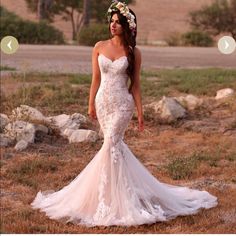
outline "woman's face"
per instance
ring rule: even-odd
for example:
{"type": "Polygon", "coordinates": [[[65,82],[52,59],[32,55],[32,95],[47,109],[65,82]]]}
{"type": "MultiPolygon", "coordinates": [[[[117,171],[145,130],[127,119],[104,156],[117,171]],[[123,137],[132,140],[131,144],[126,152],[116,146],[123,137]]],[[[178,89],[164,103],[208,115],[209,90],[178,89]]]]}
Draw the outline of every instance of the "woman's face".
{"type": "Polygon", "coordinates": [[[122,26],[119,21],[118,16],[117,14],[114,14],[111,19],[110,26],[110,31],[112,35],[121,35],[123,32],[122,26]]]}

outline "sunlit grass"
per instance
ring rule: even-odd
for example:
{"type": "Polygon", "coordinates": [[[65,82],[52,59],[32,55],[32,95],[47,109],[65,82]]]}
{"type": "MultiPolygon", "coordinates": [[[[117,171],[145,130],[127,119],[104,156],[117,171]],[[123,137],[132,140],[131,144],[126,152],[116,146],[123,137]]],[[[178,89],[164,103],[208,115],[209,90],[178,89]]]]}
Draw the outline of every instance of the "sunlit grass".
{"type": "Polygon", "coordinates": [[[214,96],[217,90],[227,87],[232,87],[230,88],[236,89],[236,69],[227,69],[211,68],[209,69],[162,69],[154,72],[142,71],[142,88],[144,95],[151,96],[156,96],[158,97],[171,94],[171,91],[177,91],[181,93],[190,93],[196,95],[203,95],[214,96]],[[148,81],[148,77],[156,77],[157,80],[148,81]]]}

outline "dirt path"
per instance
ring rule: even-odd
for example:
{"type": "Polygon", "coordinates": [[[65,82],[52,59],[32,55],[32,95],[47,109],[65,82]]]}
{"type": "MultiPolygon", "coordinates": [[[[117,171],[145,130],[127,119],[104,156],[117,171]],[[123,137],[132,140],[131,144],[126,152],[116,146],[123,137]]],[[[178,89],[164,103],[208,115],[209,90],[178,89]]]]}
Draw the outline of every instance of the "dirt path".
{"type": "MultiPolygon", "coordinates": [[[[41,45],[21,45],[17,53],[12,55],[8,55],[1,53],[2,60],[1,65],[15,68],[21,72],[25,71],[61,73],[91,73],[91,57],[92,47],[78,46],[63,46],[41,45]]],[[[213,67],[236,68],[236,53],[229,55],[224,55],[219,52],[217,48],[204,48],[164,47],[138,46],[142,53],[142,69],[149,70],[149,69],[166,68],[202,68],[213,67]]],[[[9,72],[3,70],[2,75],[8,74],[9,72]]]]}

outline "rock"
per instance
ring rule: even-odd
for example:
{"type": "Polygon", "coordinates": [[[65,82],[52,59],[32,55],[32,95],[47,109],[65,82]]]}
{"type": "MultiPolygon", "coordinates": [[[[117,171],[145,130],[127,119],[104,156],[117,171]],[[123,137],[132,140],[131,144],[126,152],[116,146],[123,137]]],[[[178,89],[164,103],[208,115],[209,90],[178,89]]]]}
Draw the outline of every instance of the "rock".
{"type": "Polygon", "coordinates": [[[225,89],[218,90],[216,95],[215,98],[216,100],[226,98],[230,96],[234,95],[234,93],[235,93],[233,89],[229,88],[225,88],[225,89]]]}
{"type": "Polygon", "coordinates": [[[74,129],[66,128],[63,132],[62,136],[63,134],[63,136],[68,138],[68,137],[72,136],[71,135],[75,130],[74,129]]]}
{"type": "Polygon", "coordinates": [[[64,131],[67,129],[71,129],[76,130],[80,128],[82,124],[87,122],[87,118],[84,116],[78,113],[75,113],[71,115],[62,114],[57,116],[48,117],[46,118],[48,122],[52,123],[60,129],[62,135],[65,135],[64,131]]]}
{"type": "Polygon", "coordinates": [[[44,132],[42,133],[48,134],[49,130],[48,127],[45,126],[41,124],[34,124],[35,129],[36,133],[38,131],[44,132]]]}
{"type": "Polygon", "coordinates": [[[0,130],[2,131],[4,128],[10,121],[7,115],[0,113],[0,130]]]}
{"type": "Polygon", "coordinates": [[[28,142],[25,141],[25,140],[21,140],[18,142],[17,143],[14,148],[16,151],[21,151],[27,148],[28,146],[28,142]]]}
{"type": "Polygon", "coordinates": [[[95,131],[82,129],[77,129],[79,130],[75,130],[69,137],[69,141],[70,143],[79,142],[89,141],[90,142],[94,142],[98,139],[98,135],[95,131]]]}
{"type": "Polygon", "coordinates": [[[17,141],[24,140],[27,142],[32,143],[34,142],[35,134],[35,128],[33,124],[23,121],[16,121],[11,123],[10,123],[5,127],[6,133],[5,131],[6,136],[10,137],[17,140],[17,141]]]}
{"type": "Polygon", "coordinates": [[[72,120],[71,120],[69,115],[63,114],[61,114],[56,116],[50,117],[48,117],[48,120],[50,120],[50,122],[55,124],[59,129],[64,131],[64,129],[69,128],[75,129],[79,128],[77,124],[73,123],[72,120]]]}
{"type": "Polygon", "coordinates": [[[200,99],[195,96],[191,94],[190,94],[186,96],[175,97],[176,100],[184,107],[189,110],[193,110],[202,105],[203,103],[203,99],[200,99]]]}
{"type": "Polygon", "coordinates": [[[2,134],[1,132],[0,137],[0,147],[6,147],[12,145],[14,143],[14,139],[10,137],[9,138],[6,134],[2,134]]]}
{"type": "Polygon", "coordinates": [[[71,119],[78,124],[87,123],[87,118],[83,115],[79,113],[74,113],[71,115],[71,119]]]}
{"type": "Polygon", "coordinates": [[[145,106],[146,107],[152,107],[156,113],[160,114],[160,116],[163,120],[167,122],[171,122],[176,120],[179,118],[184,118],[186,115],[186,111],[176,99],[163,96],[163,98],[157,103],[155,102],[145,106]]]}
{"type": "Polygon", "coordinates": [[[11,120],[30,120],[28,119],[35,120],[44,121],[45,119],[45,117],[41,112],[34,108],[27,105],[20,105],[20,107],[18,107],[12,111],[12,115],[10,117],[11,120]]]}

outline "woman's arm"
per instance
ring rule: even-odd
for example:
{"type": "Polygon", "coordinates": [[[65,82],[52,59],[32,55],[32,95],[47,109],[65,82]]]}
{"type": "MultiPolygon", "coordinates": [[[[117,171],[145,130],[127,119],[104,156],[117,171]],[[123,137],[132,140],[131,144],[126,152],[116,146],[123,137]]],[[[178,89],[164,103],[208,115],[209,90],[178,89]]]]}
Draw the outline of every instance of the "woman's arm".
{"type": "Polygon", "coordinates": [[[89,103],[89,114],[92,118],[96,118],[95,109],[95,97],[98,89],[100,85],[101,76],[99,67],[98,62],[98,51],[100,44],[101,46],[101,41],[100,41],[95,44],[95,45],[92,52],[92,80],[90,88],[89,103]]]}
{"type": "Polygon", "coordinates": [[[141,52],[136,46],[134,51],[135,57],[135,61],[134,78],[134,83],[132,88],[132,92],[135,102],[137,109],[139,125],[139,129],[141,132],[144,128],[143,114],[142,103],[140,80],[141,59],[141,52]]]}

